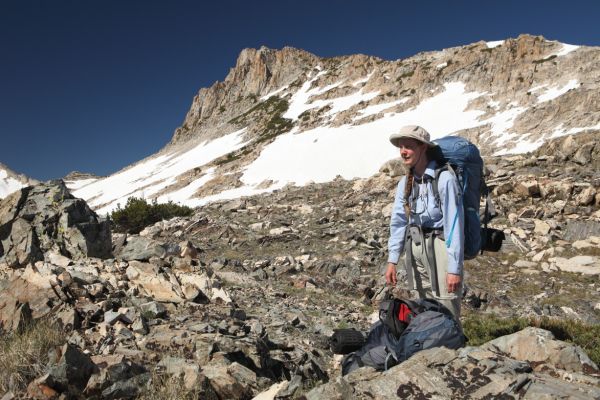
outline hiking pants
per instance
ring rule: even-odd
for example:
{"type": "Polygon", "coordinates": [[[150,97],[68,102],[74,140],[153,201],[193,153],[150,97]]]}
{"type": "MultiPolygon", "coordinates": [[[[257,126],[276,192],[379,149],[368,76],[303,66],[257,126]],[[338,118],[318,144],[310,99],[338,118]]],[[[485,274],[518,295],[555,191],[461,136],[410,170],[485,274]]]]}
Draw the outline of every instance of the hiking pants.
{"type": "Polygon", "coordinates": [[[407,257],[412,260],[410,267],[406,262],[405,268],[412,268],[412,273],[414,284],[412,288],[408,288],[418,292],[420,298],[433,298],[437,300],[450,310],[460,326],[460,315],[463,286],[463,275],[461,272],[461,281],[459,286],[454,293],[448,293],[446,279],[448,262],[448,258],[444,239],[432,235],[424,239],[430,242],[428,247],[425,241],[419,245],[415,244],[415,241],[411,241],[412,257],[407,257]],[[432,287],[430,259],[435,259],[435,267],[437,284],[438,290],[433,290],[432,287]],[[433,248],[434,254],[428,254],[427,248],[433,248]]]}

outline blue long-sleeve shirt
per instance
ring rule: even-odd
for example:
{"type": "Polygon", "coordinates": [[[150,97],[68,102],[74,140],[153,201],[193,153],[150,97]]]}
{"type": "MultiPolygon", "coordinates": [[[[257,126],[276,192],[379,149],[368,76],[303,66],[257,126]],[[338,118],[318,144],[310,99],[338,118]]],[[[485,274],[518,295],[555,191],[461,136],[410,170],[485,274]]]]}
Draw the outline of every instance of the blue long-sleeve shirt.
{"type": "MultiPolygon", "coordinates": [[[[460,190],[458,181],[455,175],[449,171],[442,171],[438,179],[438,188],[441,206],[437,206],[431,180],[420,183],[416,182],[421,178],[416,176],[413,185],[413,193],[415,193],[415,186],[419,186],[418,197],[414,203],[415,207],[410,209],[412,213],[410,223],[427,228],[442,228],[447,245],[448,259],[447,272],[454,274],[461,274],[464,258],[464,215],[460,190]]],[[[405,202],[404,195],[406,176],[398,184],[390,224],[390,235],[388,243],[388,261],[397,265],[405,243],[405,234],[408,223],[404,207],[405,202]]],[[[437,165],[435,161],[429,161],[424,174],[434,178],[437,165]]]]}

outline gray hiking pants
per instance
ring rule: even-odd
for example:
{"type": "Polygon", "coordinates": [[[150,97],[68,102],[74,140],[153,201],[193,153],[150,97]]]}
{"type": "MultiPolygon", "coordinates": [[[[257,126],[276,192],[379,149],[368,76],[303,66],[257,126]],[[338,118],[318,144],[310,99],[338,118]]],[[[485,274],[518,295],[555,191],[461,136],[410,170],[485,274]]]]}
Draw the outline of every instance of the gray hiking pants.
{"type": "MultiPolygon", "coordinates": [[[[412,265],[411,265],[414,284],[411,290],[416,290],[420,298],[433,298],[437,300],[451,311],[460,326],[460,315],[463,287],[463,275],[461,272],[461,282],[458,289],[453,293],[448,293],[446,279],[448,262],[448,258],[444,239],[437,237],[427,237],[425,241],[433,241],[433,246],[428,246],[424,243],[417,245],[412,240],[412,265]],[[435,258],[436,267],[433,268],[436,272],[438,291],[432,290],[431,275],[431,268],[429,260],[435,258]],[[434,256],[428,256],[427,251],[428,247],[434,249],[434,256]]],[[[409,266],[406,262],[404,267],[409,268],[409,266]]]]}

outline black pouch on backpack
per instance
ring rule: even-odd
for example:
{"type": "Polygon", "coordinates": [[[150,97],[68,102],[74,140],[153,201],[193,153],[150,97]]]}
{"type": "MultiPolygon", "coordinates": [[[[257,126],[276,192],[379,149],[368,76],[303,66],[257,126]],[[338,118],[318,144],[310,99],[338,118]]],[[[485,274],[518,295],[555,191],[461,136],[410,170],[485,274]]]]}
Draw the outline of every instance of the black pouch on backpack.
{"type": "Polygon", "coordinates": [[[501,249],[502,244],[505,239],[505,235],[503,231],[497,229],[491,228],[487,228],[482,230],[482,251],[486,251],[497,252],[501,249]]]}
{"type": "Polygon", "coordinates": [[[334,354],[347,354],[355,351],[361,348],[365,343],[365,338],[362,332],[356,330],[352,328],[348,329],[338,329],[334,330],[334,334],[330,338],[330,348],[334,354]]]}

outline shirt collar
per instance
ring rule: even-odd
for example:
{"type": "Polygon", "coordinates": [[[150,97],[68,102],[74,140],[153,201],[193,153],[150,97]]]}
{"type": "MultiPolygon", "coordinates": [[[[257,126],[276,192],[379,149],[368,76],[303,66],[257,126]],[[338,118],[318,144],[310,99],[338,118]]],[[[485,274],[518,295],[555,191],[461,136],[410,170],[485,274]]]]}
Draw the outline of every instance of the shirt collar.
{"type": "Polygon", "coordinates": [[[425,170],[424,175],[427,175],[431,177],[431,178],[435,178],[435,170],[437,166],[437,164],[435,160],[430,160],[425,170]]]}
{"type": "MultiPolygon", "coordinates": [[[[435,160],[430,160],[432,161],[429,161],[424,172],[423,176],[427,175],[432,178],[435,178],[435,170],[437,166],[437,164],[435,160]]],[[[415,178],[419,181],[421,181],[423,177],[420,177],[415,174],[415,178]]]]}

